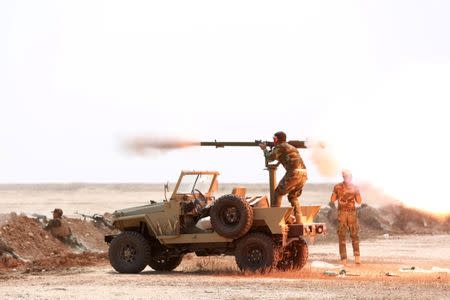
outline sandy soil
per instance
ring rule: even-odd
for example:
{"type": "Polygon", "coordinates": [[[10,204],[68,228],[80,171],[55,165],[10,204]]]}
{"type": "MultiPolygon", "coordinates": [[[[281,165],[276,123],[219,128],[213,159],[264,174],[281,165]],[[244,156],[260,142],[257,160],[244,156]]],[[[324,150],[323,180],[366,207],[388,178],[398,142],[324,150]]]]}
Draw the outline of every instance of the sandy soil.
{"type": "MultiPolygon", "coordinates": [[[[375,239],[362,242],[363,262],[362,266],[355,266],[351,260],[346,268],[348,276],[342,277],[324,275],[324,271],[333,269],[313,268],[309,262],[301,272],[274,273],[265,275],[243,274],[237,271],[232,257],[202,258],[189,255],[173,273],[158,273],[149,268],[137,275],[129,275],[117,274],[109,265],[106,259],[99,259],[97,266],[91,267],[79,267],[53,271],[35,271],[28,274],[11,272],[0,275],[0,287],[3,299],[18,298],[49,299],[75,298],[80,299],[113,298],[155,299],[312,299],[375,298],[428,299],[450,299],[450,272],[401,272],[400,268],[414,267],[428,271],[433,267],[450,268],[450,235],[441,236],[407,236],[385,239],[375,239]],[[386,276],[388,272],[395,276],[386,276]]],[[[336,244],[310,245],[310,261],[322,261],[334,264],[338,264],[336,244]]]]}

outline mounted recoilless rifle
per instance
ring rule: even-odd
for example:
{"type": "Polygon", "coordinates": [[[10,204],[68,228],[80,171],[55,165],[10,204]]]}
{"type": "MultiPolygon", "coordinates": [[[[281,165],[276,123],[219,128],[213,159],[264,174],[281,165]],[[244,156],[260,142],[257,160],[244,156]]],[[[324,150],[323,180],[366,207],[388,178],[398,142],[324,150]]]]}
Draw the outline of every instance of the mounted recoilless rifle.
{"type": "MultiPolygon", "coordinates": [[[[274,142],[268,141],[256,140],[253,142],[224,142],[220,141],[208,142],[200,142],[200,146],[213,146],[217,148],[232,147],[259,147],[260,144],[264,144],[271,149],[275,146],[274,142]]],[[[265,157],[265,166],[269,173],[269,178],[270,200],[271,206],[273,206],[275,199],[274,194],[276,186],[276,171],[278,167],[279,163],[270,163],[265,157]]],[[[287,141],[287,143],[297,148],[307,149],[306,141],[292,140],[291,141],[287,141]]]]}

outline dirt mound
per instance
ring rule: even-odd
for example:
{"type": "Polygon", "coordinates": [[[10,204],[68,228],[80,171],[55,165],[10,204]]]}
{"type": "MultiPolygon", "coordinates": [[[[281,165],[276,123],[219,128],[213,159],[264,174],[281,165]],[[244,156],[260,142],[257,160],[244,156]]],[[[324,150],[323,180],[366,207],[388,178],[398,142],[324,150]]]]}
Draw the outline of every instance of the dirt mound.
{"type": "Polygon", "coordinates": [[[102,224],[98,225],[88,220],[66,218],[76,239],[84,245],[88,250],[87,252],[79,253],[80,251],[74,249],[55,238],[48,232],[43,229],[43,225],[35,218],[31,218],[25,215],[18,215],[14,213],[0,215],[0,240],[3,251],[0,250],[0,267],[12,268],[21,267],[32,269],[40,268],[45,269],[91,265],[96,264],[100,261],[105,261],[107,256],[107,245],[104,241],[104,235],[115,233],[102,224]],[[16,254],[20,259],[13,258],[16,254]]]}
{"type": "MultiPolygon", "coordinates": [[[[393,205],[385,206],[379,209],[364,204],[357,209],[360,228],[360,238],[363,239],[371,238],[385,234],[446,234],[450,233],[450,216],[442,218],[419,210],[405,207],[401,205],[393,205]]],[[[329,234],[321,240],[337,240],[337,209],[328,207],[321,210],[315,220],[317,222],[323,222],[327,224],[329,234]]]]}
{"type": "Polygon", "coordinates": [[[410,208],[400,205],[393,205],[389,206],[385,206],[379,210],[392,225],[392,231],[407,234],[435,234],[450,233],[450,216],[441,216],[439,217],[430,213],[419,210],[418,209],[410,208]]]}
{"type": "Polygon", "coordinates": [[[52,255],[63,254],[67,254],[71,252],[70,248],[69,248],[60,241],[55,238],[48,232],[44,230],[38,220],[22,215],[13,213],[6,215],[2,215],[3,223],[0,227],[0,238],[22,258],[28,260],[41,259],[52,255]]]}

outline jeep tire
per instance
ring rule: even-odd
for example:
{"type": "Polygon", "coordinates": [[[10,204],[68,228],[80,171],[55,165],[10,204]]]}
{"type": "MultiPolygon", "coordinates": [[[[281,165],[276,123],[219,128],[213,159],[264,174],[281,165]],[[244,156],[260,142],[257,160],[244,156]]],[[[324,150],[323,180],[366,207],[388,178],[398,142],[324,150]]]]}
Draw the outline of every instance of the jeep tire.
{"type": "Polygon", "coordinates": [[[109,259],[112,266],[118,273],[139,273],[147,266],[151,251],[150,245],[143,235],[137,232],[129,231],[124,231],[112,240],[109,249],[109,259]]]}
{"type": "Polygon", "coordinates": [[[151,246],[152,252],[148,265],[154,270],[157,271],[171,271],[180,265],[183,257],[181,254],[175,255],[169,251],[166,247],[155,243],[156,244],[151,246]]]}
{"type": "Polygon", "coordinates": [[[277,269],[284,271],[288,271],[290,270],[294,271],[302,269],[306,265],[308,258],[308,246],[306,242],[303,238],[298,239],[300,240],[292,241],[290,244],[283,248],[280,248],[280,253],[279,255],[280,259],[277,264],[277,269]]]}
{"type": "Polygon", "coordinates": [[[251,228],[253,221],[253,210],[246,200],[237,196],[232,194],[222,196],[215,201],[210,211],[210,217],[212,226],[215,232],[224,237],[235,239],[237,239],[245,235],[251,228]]]}
{"type": "Polygon", "coordinates": [[[251,233],[238,240],[235,250],[235,257],[237,265],[241,271],[262,272],[262,273],[271,271],[277,261],[277,256],[278,252],[272,238],[264,233],[258,232],[251,233]]]}

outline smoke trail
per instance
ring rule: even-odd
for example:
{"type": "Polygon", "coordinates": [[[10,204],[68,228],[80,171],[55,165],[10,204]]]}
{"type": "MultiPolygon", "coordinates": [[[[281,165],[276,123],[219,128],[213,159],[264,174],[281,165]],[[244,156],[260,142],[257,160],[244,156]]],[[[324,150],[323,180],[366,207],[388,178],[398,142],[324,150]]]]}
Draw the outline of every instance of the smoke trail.
{"type": "Polygon", "coordinates": [[[166,152],[171,150],[184,148],[196,146],[200,146],[200,142],[191,140],[185,140],[177,138],[150,137],[149,137],[134,137],[124,142],[124,148],[129,151],[138,154],[143,155],[158,152],[166,152]]]}
{"type": "Polygon", "coordinates": [[[321,175],[328,178],[332,178],[336,176],[339,172],[339,164],[330,146],[326,144],[322,141],[313,140],[307,142],[307,147],[311,152],[311,159],[321,175]]]}

